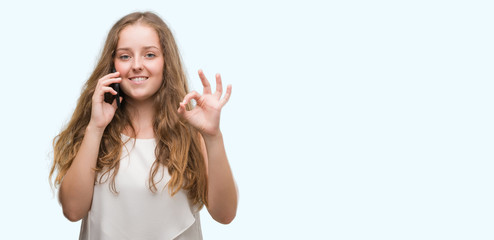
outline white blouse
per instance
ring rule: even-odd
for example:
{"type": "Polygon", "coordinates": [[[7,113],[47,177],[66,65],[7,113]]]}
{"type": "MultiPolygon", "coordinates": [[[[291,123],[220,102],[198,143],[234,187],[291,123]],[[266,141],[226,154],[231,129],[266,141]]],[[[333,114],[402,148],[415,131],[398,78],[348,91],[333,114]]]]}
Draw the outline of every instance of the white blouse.
{"type": "MultiPolygon", "coordinates": [[[[94,187],[93,198],[91,208],[88,214],[83,220],[81,225],[80,240],[112,240],[137,239],[141,240],[202,239],[199,212],[188,199],[185,191],[181,190],[171,198],[167,188],[163,188],[170,178],[166,167],[162,173],[163,179],[157,184],[158,192],[152,193],[149,188],[148,180],[151,167],[155,160],[155,150],[156,144],[155,139],[131,139],[123,147],[119,170],[115,179],[115,184],[118,194],[111,192],[109,185],[111,181],[106,174],[101,183],[97,182],[94,187]]],[[[155,182],[162,178],[158,172],[155,182]]],[[[129,137],[122,135],[124,143],[129,137]]]]}

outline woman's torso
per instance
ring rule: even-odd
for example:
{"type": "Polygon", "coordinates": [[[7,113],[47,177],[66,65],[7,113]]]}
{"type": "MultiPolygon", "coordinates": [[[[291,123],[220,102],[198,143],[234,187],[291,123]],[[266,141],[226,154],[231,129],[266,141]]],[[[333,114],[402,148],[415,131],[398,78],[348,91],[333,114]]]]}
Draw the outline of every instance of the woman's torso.
{"type": "MultiPolygon", "coordinates": [[[[164,188],[170,177],[166,168],[162,169],[155,179],[158,191],[153,194],[149,188],[149,176],[152,165],[156,159],[155,154],[156,143],[154,139],[131,139],[123,147],[118,173],[115,178],[115,184],[118,194],[113,193],[109,188],[112,179],[108,179],[109,174],[103,176],[102,181],[95,184],[91,209],[88,214],[83,220],[81,227],[80,239],[87,240],[99,239],[103,240],[108,239],[150,239],[202,239],[199,214],[195,207],[190,202],[185,191],[181,190],[171,198],[168,188],[164,188]]],[[[124,143],[129,137],[122,135],[124,143]]]]}

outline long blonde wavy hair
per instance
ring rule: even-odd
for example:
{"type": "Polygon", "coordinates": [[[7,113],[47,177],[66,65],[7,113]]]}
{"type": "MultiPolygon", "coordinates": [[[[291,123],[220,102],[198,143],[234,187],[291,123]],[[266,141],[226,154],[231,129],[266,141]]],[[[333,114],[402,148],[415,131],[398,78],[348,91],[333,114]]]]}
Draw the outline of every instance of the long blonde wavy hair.
{"type": "MultiPolygon", "coordinates": [[[[155,151],[156,159],[150,170],[149,183],[150,191],[154,192],[158,191],[155,179],[162,166],[166,166],[171,177],[167,185],[169,191],[172,196],[182,189],[186,190],[191,201],[201,207],[207,204],[207,182],[206,169],[201,149],[201,142],[198,131],[180,119],[177,110],[180,103],[188,91],[187,80],[182,65],[178,49],[171,31],[159,16],[150,12],[136,12],[125,16],[115,23],[109,32],[100,58],[92,74],[85,84],[75,110],[69,122],[53,140],[54,154],[54,160],[49,177],[51,182],[56,171],[54,183],[58,188],[78,152],[84,137],[85,130],[90,120],[93,94],[99,79],[109,73],[113,64],[115,51],[119,38],[120,32],[127,26],[139,23],[144,23],[155,29],[159,37],[164,57],[163,83],[154,97],[155,116],[153,126],[157,144],[155,151]]],[[[99,181],[106,175],[111,179],[110,188],[111,192],[118,193],[115,184],[115,177],[118,172],[121,154],[124,143],[121,138],[122,131],[128,126],[136,135],[129,117],[129,113],[124,100],[111,121],[105,129],[100,146],[95,170],[100,176],[99,181]]],[[[186,107],[190,110],[192,106],[190,104],[186,107]]]]}

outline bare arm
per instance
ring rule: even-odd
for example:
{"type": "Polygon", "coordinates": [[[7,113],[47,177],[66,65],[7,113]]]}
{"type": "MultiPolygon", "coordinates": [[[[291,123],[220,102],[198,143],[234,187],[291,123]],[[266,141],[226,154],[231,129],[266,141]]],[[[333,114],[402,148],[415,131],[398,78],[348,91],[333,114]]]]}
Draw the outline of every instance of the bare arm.
{"type": "Polygon", "coordinates": [[[199,69],[199,74],[204,88],[202,95],[194,91],[186,95],[177,112],[201,133],[203,140],[203,152],[208,173],[208,210],[211,216],[217,221],[224,224],[228,224],[235,218],[238,201],[238,195],[233,176],[227,158],[221,132],[219,128],[221,108],[228,102],[231,92],[231,85],[227,86],[226,93],[222,99],[222,83],[220,74],[216,74],[216,91],[212,93],[210,85],[203,72],[199,69]],[[192,99],[196,100],[197,104],[195,108],[189,111],[186,110],[186,106],[192,99]]]}
{"type": "Polygon", "coordinates": [[[65,217],[71,221],[77,221],[86,216],[91,206],[95,177],[95,171],[93,170],[96,166],[99,148],[103,132],[92,127],[88,126],[80,148],[71,166],[64,177],[60,187],[59,196],[60,202],[62,206],[65,217]]]}
{"type": "Polygon", "coordinates": [[[221,132],[215,136],[204,136],[204,143],[206,151],[206,166],[208,170],[208,211],[213,218],[217,221],[224,224],[229,224],[235,218],[237,209],[238,199],[238,194],[231,169],[226,154],[222,135],[221,132]]]}
{"type": "Polygon", "coordinates": [[[93,170],[96,166],[100,145],[104,130],[113,117],[117,107],[115,101],[111,104],[104,102],[104,93],[108,92],[116,96],[116,91],[112,89],[109,84],[122,81],[118,78],[119,72],[109,74],[98,80],[92,99],[91,119],[86,129],[85,134],[77,154],[70,167],[62,180],[59,192],[59,199],[62,206],[64,215],[71,221],[77,221],[85,217],[90,209],[92,201],[95,177],[95,171],[93,170]]]}

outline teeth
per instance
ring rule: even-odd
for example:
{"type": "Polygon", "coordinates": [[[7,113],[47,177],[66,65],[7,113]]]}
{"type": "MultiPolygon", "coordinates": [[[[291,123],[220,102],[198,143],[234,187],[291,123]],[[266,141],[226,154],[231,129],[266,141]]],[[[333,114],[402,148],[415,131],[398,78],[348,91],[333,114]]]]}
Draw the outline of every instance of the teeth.
{"type": "Polygon", "coordinates": [[[139,82],[143,81],[147,79],[146,77],[141,77],[137,78],[132,78],[131,80],[135,82],[139,82]]]}

